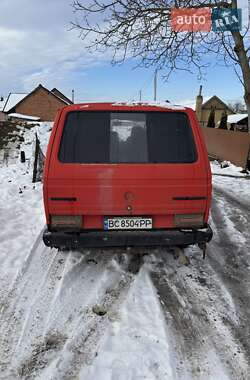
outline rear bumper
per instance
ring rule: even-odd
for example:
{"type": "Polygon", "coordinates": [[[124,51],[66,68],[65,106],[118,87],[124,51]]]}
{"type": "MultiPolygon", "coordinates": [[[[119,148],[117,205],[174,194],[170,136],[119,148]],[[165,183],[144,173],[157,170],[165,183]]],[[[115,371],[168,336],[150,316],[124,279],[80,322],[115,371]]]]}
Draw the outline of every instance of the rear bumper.
{"type": "Polygon", "coordinates": [[[135,231],[105,231],[101,230],[95,231],[89,231],[78,233],[55,232],[51,232],[46,229],[44,232],[43,237],[44,244],[49,247],[72,249],[75,249],[83,247],[110,247],[133,246],[167,246],[190,245],[201,243],[208,243],[212,238],[213,234],[211,226],[207,225],[203,228],[190,230],[186,229],[180,230],[173,229],[165,230],[135,231]]]}

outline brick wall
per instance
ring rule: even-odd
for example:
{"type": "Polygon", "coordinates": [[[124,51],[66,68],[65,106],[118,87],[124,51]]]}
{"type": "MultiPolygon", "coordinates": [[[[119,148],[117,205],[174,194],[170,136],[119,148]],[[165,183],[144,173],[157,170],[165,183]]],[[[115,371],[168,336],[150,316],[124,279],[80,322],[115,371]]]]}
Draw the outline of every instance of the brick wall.
{"type": "Polygon", "coordinates": [[[44,121],[54,121],[55,117],[58,110],[66,105],[59,99],[58,99],[43,88],[38,87],[35,91],[16,107],[15,108],[15,112],[18,113],[31,116],[35,116],[40,117],[44,121]]]}

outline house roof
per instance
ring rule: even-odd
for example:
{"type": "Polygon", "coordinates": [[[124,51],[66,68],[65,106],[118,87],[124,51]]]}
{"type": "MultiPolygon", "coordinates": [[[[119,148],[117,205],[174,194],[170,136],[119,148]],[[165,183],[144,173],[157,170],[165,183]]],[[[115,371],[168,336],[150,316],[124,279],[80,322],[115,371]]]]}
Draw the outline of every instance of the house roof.
{"type": "Polygon", "coordinates": [[[178,104],[180,104],[184,106],[192,109],[195,110],[195,106],[196,106],[194,102],[190,101],[184,101],[186,100],[178,102],[178,104]]]}
{"type": "Polygon", "coordinates": [[[8,112],[17,104],[25,98],[28,94],[24,93],[10,93],[7,98],[5,103],[3,107],[3,112],[8,112]]]}
{"type": "MultiPolygon", "coordinates": [[[[191,100],[184,100],[177,103],[183,105],[186,107],[193,109],[195,112],[196,106],[196,102],[197,101],[193,100],[189,99],[191,100]]],[[[205,102],[209,100],[211,98],[207,96],[205,97],[203,97],[203,99],[205,102]]]]}
{"type": "Polygon", "coordinates": [[[56,88],[54,88],[51,90],[51,94],[52,93],[58,97],[60,99],[66,102],[70,105],[71,104],[73,104],[73,102],[61,92],[56,88]]]}
{"type": "Polygon", "coordinates": [[[229,115],[227,119],[227,122],[231,124],[236,124],[241,121],[247,118],[248,116],[248,114],[236,114],[232,115],[229,115]]]}
{"type": "Polygon", "coordinates": [[[225,102],[221,100],[218,96],[214,95],[202,104],[202,108],[205,108],[209,106],[209,103],[213,101],[214,100],[220,103],[221,103],[222,106],[228,109],[233,113],[235,112],[225,103],[225,102]]]}
{"type": "MultiPolygon", "coordinates": [[[[15,98],[14,98],[12,103],[11,104],[11,108],[10,106],[6,107],[8,108],[4,107],[4,112],[8,112],[10,113],[13,109],[13,113],[15,108],[16,107],[21,103],[27,98],[40,89],[42,89],[46,91],[49,94],[55,97],[65,104],[65,105],[69,105],[68,101],[65,100],[59,97],[55,94],[40,84],[34,89],[34,90],[27,94],[21,94],[24,96],[19,98],[20,99],[16,98],[17,101],[15,103],[15,98]]],[[[8,100],[8,98],[6,102],[7,104],[8,100]]],[[[20,94],[15,94],[18,95],[22,95],[20,94]]],[[[11,95],[10,93],[9,97],[11,95]]]]}

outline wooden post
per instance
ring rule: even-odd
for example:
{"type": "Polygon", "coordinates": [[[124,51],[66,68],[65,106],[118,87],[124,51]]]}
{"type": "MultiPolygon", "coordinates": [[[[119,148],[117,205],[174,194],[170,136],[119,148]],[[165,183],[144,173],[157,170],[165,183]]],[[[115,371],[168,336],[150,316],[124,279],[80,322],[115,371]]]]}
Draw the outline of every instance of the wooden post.
{"type": "Polygon", "coordinates": [[[39,151],[39,140],[37,136],[37,134],[35,134],[36,139],[35,148],[34,167],[33,165],[33,178],[32,182],[34,183],[36,182],[37,172],[38,157],[39,151]]]}

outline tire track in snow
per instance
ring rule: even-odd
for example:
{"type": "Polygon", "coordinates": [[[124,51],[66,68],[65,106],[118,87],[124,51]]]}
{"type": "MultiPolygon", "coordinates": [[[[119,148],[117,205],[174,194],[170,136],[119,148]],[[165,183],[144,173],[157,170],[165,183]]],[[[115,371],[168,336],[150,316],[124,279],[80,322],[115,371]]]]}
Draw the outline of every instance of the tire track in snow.
{"type": "Polygon", "coordinates": [[[140,255],[130,255],[118,253],[118,256],[115,255],[115,251],[106,250],[102,255],[112,255],[113,259],[110,264],[114,267],[107,269],[105,281],[100,284],[100,292],[99,299],[96,299],[106,312],[105,316],[96,316],[91,307],[93,303],[87,304],[79,318],[76,325],[59,356],[46,368],[43,374],[45,378],[49,375],[53,374],[53,379],[63,379],[68,380],[77,378],[78,373],[87,365],[91,364],[97,353],[98,347],[112,320],[117,318],[117,311],[121,303],[124,301],[136,274],[140,269],[142,262],[140,255]],[[116,277],[115,275],[114,269],[116,269],[116,277]]]}
{"type": "Polygon", "coordinates": [[[186,379],[190,379],[190,373],[193,373],[201,362],[196,356],[196,352],[200,351],[203,342],[199,330],[195,329],[192,324],[192,317],[185,311],[185,304],[170,282],[166,280],[163,280],[167,273],[161,271],[157,273],[155,271],[151,273],[152,281],[158,293],[159,297],[167,324],[171,333],[171,344],[173,348],[175,360],[174,366],[176,367],[176,372],[186,379]]]}
{"type": "Polygon", "coordinates": [[[144,263],[135,277],[126,296],[121,306],[119,304],[118,316],[109,326],[100,342],[98,345],[98,354],[91,363],[83,368],[79,375],[79,379],[90,380],[105,380],[130,379],[172,380],[176,379],[169,336],[157,294],[151,280],[149,272],[151,267],[148,261],[148,257],[143,256],[144,263]]]}
{"type": "Polygon", "coordinates": [[[1,359],[7,369],[14,367],[14,363],[17,357],[23,354],[22,347],[22,342],[30,338],[34,335],[38,335],[37,327],[42,319],[39,309],[35,310],[36,301],[43,289],[46,289],[46,294],[41,301],[41,309],[47,306],[46,296],[50,298],[52,292],[55,285],[55,279],[62,269],[62,265],[63,261],[59,264],[59,260],[63,260],[61,253],[56,251],[48,251],[42,245],[41,241],[35,244],[28,259],[13,284],[9,294],[9,305],[4,311],[1,316],[0,323],[0,333],[1,337],[0,344],[0,352],[4,351],[5,355],[1,355],[1,359]],[[32,312],[33,316],[31,321],[32,312]]]}
{"type": "MultiPolygon", "coordinates": [[[[104,326],[90,312],[91,306],[98,301],[102,302],[109,308],[119,299],[122,293],[126,289],[128,278],[123,285],[124,271],[115,258],[115,251],[103,252],[99,250],[66,253],[45,248],[39,237],[35,245],[12,287],[8,298],[9,304],[0,317],[0,328],[1,338],[0,347],[3,379],[24,378],[32,378],[34,374],[42,372],[52,362],[56,362],[64,352],[70,353],[69,348],[77,347],[79,331],[82,335],[82,340],[86,339],[86,344],[92,341],[94,345],[104,326]],[[100,333],[83,335],[88,331],[94,330],[100,333]],[[117,285],[120,291],[115,290],[117,285]]],[[[72,359],[75,364],[77,355],[73,353],[72,359]]],[[[128,260],[123,264],[124,268],[129,264],[128,260]]]]}
{"type": "MultiPolygon", "coordinates": [[[[216,203],[220,202],[225,204],[225,207],[220,209],[223,210],[225,215],[228,217],[239,231],[249,237],[249,229],[248,227],[250,223],[250,205],[245,204],[234,196],[233,196],[226,191],[224,191],[219,187],[213,185],[213,192],[214,196],[213,198],[213,202],[216,203]]],[[[212,208],[212,212],[215,210],[212,208]]],[[[250,183],[249,188],[250,190],[250,183]]]]}
{"type": "Polygon", "coordinates": [[[250,365],[250,325],[249,327],[250,313],[249,305],[250,303],[250,279],[249,275],[250,269],[250,239],[248,229],[249,223],[244,221],[249,221],[250,218],[246,211],[237,209],[236,207],[232,208],[236,204],[231,204],[230,197],[222,198],[220,193],[213,201],[212,214],[212,221],[214,225],[215,232],[215,236],[208,249],[209,261],[210,265],[221,280],[225,285],[232,298],[236,308],[239,320],[239,324],[229,323],[232,332],[236,340],[240,342],[250,365]],[[245,237],[245,241],[241,239],[241,235],[245,237]],[[230,227],[228,229],[228,222],[230,227]]]}
{"type": "MultiPolygon", "coordinates": [[[[30,341],[33,336],[32,331],[34,326],[38,336],[39,333],[37,328],[39,324],[36,320],[43,319],[38,317],[44,307],[46,307],[55,286],[55,280],[62,269],[65,261],[65,256],[60,252],[53,250],[49,250],[44,247],[40,237],[32,250],[30,255],[25,263],[14,284],[9,296],[9,300],[13,299],[9,306],[2,317],[1,329],[2,344],[8,347],[7,354],[7,363],[16,352],[16,345],[20,350],[20,346],[23,340],[23,336],[27,330],[30,334],[30,341]],[[40,296],[40,304],[37,311],[34,309],[40,296]],[[31,318],[36,323],[27,324],[31,318]],[[44,298],[40,294],[44,289],[44,298]]],[[[30,345],[28,341],[28,348],[30,345]]]]}
{"type": "Polygon", "coordinates": [[[249,252],[249,217],[248,210],[239,202],[227,194],[215,189],[212,209],[212,224],[214,231],[214,238],[208,246],[208,257],[204,262],[195,248],[194,255],[189,248],[186,253],[192,256],[192,268],[178,268],[169,257],[162,254],[162,263],[153,271],[152,276],[155,286],[158,291],[166,317],[166,321],[170,324],[175,332],[173,336],[173,343],[178,353],[179,358],[177,365],[181,379],[186,370],[185,380],[190,374],[190,378],[204,379],[222,378],[220,372],[228,379],[250,379],[250,329],[248,321],[250,320],[250,305],[249,252]],[[209,353],[208,358],[205,353],[209,353]]]}
{"type": "Polygon", "coordinates": [[[113,318],[116,318],[116,311],[124,300],[128,292],[135,275],[127,274],[125,277],[119,281],[113,289],[109,287],[101,301],[102,307],[108,312],[103,316],[96,316],[91,309],[87,308],[87,309],[82,317],[79,321],[71,337],[65,346],[59,358],[54,362],[53,362],[51,367],[47,369],[48,373],[53,374],[53,379],[58,380],[70,380],[76,379],[79,372],[86,366],[91,364],[98,353],[98,348],[102,338],[105,334],[113,318]]]}
{"type": "MultiPolygon", "coordinates": [[[[245,201],[245,199],[243,200],[236,197],[238,196],[234,195],[231,195],[234,193],[230,193],[216,181],[217,182],[213,183],[213,193],[217,199],[218,194],[222,195],[225,199],[227,199],[230,204],[234,205],[234,208],[236,205],[236,208],[243,210],[244,213],[247,213],[247,211],[249,216],[250,214],[250,203],[245,201]]],[[[246,179],[243,179],[243,181],[246,181],[246,179]]],[[[250,186],[250,181],[249,183],[249,188],[250,186]]]]}
{"type": "MultiPolygon", "coordinates": [[[[227,299],[223,299],[223,285],[220,290],[220,282],[207,263],[199,257],[191,259],[192,263],[191,267],[178,267],[177,262],[170,256],[162,253],[160,263],[153,266],[151,277],[158,292],[167,323],[172,331],[172,343],[177,357],[176,368],[180,379],[235,379],[244,380],[248,379],[249,368],[246,355],[242,352],[241,345],[235,340],[228,322],[234,323],[235,315],[231,322],[230,309],[230,303],[227,299]]],[[[199,254],[196,250],[195,255],[199,254]]],[[[231,313],[234,314],[234,308],[231,313]]]]}

